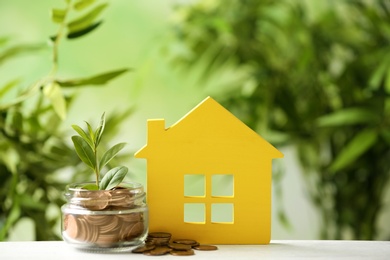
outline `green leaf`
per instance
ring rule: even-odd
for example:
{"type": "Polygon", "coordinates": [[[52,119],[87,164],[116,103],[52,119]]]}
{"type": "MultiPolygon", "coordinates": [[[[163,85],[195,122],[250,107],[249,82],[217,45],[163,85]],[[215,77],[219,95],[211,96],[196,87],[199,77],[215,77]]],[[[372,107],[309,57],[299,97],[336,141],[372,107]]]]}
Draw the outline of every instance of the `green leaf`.
{"type": "Polygon", "coordinates": [[[95,20],[100,14],[108,5],[107,3],[106,3],[98,5],[89,12],[74,20],[68,24],[68,30],[69,34],[70,34],[84,30],[94,24],[95,20]]]}
{"type": "Polygon", "coordinates": [[[93,190],[99,190],[99,188],[96,184],[92,183],[88,184],[87,184],[81,187],[82,189],[93,190]]]}
{"type": "Polygon", "coordinates": [[[123,149],[126,144],[127,143],[118,143],[105,152],[100,161],[99,169],[102,169],[111,159],[115,157],[118,152],[123,149]]]}
{"type": "Polygon", "coordinates": [[[91,168],[94,170],[96,169],[96,158],[94,153],[91,147],[90,146],[82,137],[78,136],[72,136],[72,141],[73,141],[76,152],[80,159],[91,168]]]}
{"type": "Polygon", "coordinates": [[[112,169],[108,172],[105,174],[100,183],[99,188],[101,190],[109,190],[115,187],[121,183],[125,177],[128,171],[128,168],[124,166],[120,166],[112,169]]]}
{"type": "Polygon", "coordinates": [[[101,117],[100,125],[99,126],[95,132],[96,139],[95,144],[96,142],[96,146],[98,146],[101,140],[102,135],[105,127],[105,113],[103,113],[101,117]]]}
{"type": "Polygon", "coordinates": [[[85,141],[89,144],[92,149],[94,149],[94,145],[93,141],[89,135],[80,127],[77,125],[72,125],[72,127],[85,141]]]}
{"type": "Polygon", "coordinates": [[[52,9],[51,12],[51,18],[53,22],[57,23],[61,23],[63,22],[66,15],[67,11],[66,9],[52,9]]]}
{"type": "Polygon", "coordinates": [[[52,82],[45,86],[43,90],[44,95],[49,99],[54,110],[59,117],[63,120],[65,120],[67,112],[67,109],[65,97],[64,97],[59,84],[55,82],[52,82]]]}
{"type": "Polygon", "coordinates": [[[95,23],[85,28],[80,30],[81,31],[77,31],[70,33],[67,34],[67,38],[69,39],[73,39],[81,37],[91,32],[101,25],[102,24],[101,20],[100,22],[95,23]]]}
{"type": "Polygon", "coordinates": [[[339,171],[352,163],[360,156],[374,145],[377,140],[377,131],[374,129],[366,129],[355,136],[344,148],[337,156],[332,164],[331,164],[329,169],[333,172],[339,171]]]}
{"type": "Polygon", "coordinates": [[[78,1],[74,4],[74,8],[79,11],[80,10],[82,10],[88,7],[93,4],[93,3],[97,1],[95,0],[80,0],[78,1]]]}
{"type": "Polygon", "coordinates": [[[94,149],[98,146],[96,144],[96,140],[95,137],[96,139],[92,126],[87,122],[85,122],[87,126],[89,135],[91,140],[93,141],[94,147],[93,145],[94,149]]]}
{"type": "Polygon", "coordinates": [[[86,78],[79,79],[75,79],[63,81],[58,81],[59,84],[64,87],[74,87],[84,85],[103,85],[114,78],[128,71],[130,69],[121,69],[117,70],[101,74],[86,78]]]}
{"type": "Polygon", "coordinates": [[[322,127],[334,127],[341,126],[358,124],[365,123],[374,122],[378,120],[378,115],[366,109],[360,108],[346,108],[324,116],[318,118],[316,121],[317,126],[322,127]]]}

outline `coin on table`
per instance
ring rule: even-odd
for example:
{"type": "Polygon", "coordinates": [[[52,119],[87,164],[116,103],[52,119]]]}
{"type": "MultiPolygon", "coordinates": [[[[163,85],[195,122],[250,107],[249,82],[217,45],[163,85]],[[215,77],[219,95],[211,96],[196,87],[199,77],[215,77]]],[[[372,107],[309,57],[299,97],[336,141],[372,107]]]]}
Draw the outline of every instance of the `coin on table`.
{"type": "Polygon", "coordinates": [[[176,243],[169,243],[168,246],[173,249],[176,250],[190,250],[192,248],[191,245],[182,244],[176,243]]]}
{"type": "Polygon", "coordinates": [[[201,243],[201,245],[193,247],[193,248],[197,250],[208,251],[217,250],[218,248],[217,246],[211,245],[202,245],[201,243]]]}
{"type": "Polygon", "coordinates": [[[195,240],[191,239],[190,239],[176,239],[172,242],[174,243],[188,245],[195,246],[200,244],[195,240]]]}
{"type": "Polygon", "coordinates": [[[146,240],[146,243],[153,244],[157,246],[163,246],[168,245],[169,241],[170,241],[171,235],[170,233],[162,232],[151,232],[153,233],[149,233],[146,240]]]}
{"type": "Polygon", "coordinates": [[[150,244],[144,244],[146,245],[142,245],[135,248],[130,252],[135,253],[143,253],[143,252],[151,250],[155,248],[155,246],[150,244]]]}
{"type": "Polygon", "coordinates": [[[149,232],[148,237],[155,238],[170,238],[171,236],[171,234],[166,232],[153,232],[151,233],[150,234],[149,232]]]}
{"type": "Polygon", "coordinates": [[[185,256],[192,255],[196,254],[194,252],[194,250],[190,249],[188,250],[174,250],[170,251],[170,254],[176,256],[185,256]]]}
{"type": "Polygon", "coordinates": [[[172,249],[168,247],[163,246],[159,246],[151,250],[143,252],[144,255],[155,256],[168,254],[172,249]]]}

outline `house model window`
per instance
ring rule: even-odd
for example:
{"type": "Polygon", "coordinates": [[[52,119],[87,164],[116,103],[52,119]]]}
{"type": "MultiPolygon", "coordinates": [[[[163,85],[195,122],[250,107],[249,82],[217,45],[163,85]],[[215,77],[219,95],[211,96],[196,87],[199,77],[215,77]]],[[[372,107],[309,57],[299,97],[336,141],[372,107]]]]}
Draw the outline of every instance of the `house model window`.
{"type": "Polygon", "coordinates": [[[189,174],[184,176],[184,196],[190,201],[197,201],[184,204],[184,222],[196,224],[206,224],[206,222],[226,224],[234,224],[234,201],[232,200],[234,196],[234,178],[233,174],[215,174],[211,175],[211,178],[206,178],[204,174],[189,174]],[[210,210],[210,219],[206,219],[206,213],[210,210]],[[212,201],[212,203],[205,202],[205,197],[212,197],[206,201],[212,201]],[[207,183],[205,179],[209,179],[212,183],[207,183]],[[210,185],[210,190],[205,188],[210,185]],[[206,195],[206,190],[211,191],[206,195]]]}
{"type": "Polygon", "coordinates": [[[192,238],[202,243],[225,244],[266,244],[270,242],[271,228],[271,189],[272,159],[283,157],[283,154],[261,137],[213,99],[208,97],[175,124],[166,129],[164,119],[148,120],[148,129],[147,144],[134,155],[138,158],[147,158],[147,201],[149,208],[149,231],[164,231],[172,233],[174,238],[192,238]]]}

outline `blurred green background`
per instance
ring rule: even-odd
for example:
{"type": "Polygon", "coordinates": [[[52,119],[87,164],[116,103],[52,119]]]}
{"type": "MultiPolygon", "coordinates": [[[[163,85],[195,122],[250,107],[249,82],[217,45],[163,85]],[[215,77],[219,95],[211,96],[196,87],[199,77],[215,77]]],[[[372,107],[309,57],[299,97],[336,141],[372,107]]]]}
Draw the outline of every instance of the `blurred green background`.
{"type": "MultiPolygon", "coordinates": [[[[64,39],[59,46],[58,69],[55,76],[59,79],[81,78],[125,67],[132,70],[98,87],[86,86],[63,90],[65,95],[73,97],[65,120],[50,120],[43,114],[39,130],[47,136],[57,135],[56,142],[61,149],[61,160],[46,159],[47,142],[41,142],[34,127],[14,128],[19,117],[31,123],[39,113],[31,113],[32,105],[27,101],[25,106],[2,110],[0,143],[2,151],[0,198],[4,201],[0,213],[1,240],[59,240],[59,206],[64,183],[84,179],[86,175],[72,173],[80,170],[69,151],[71,124],[82,124],[84,120],[95,123],[103,112],[113,117],[111,133],[114,141],[128,141],[127,155],[122,158],[131,171],[129,179],[146,183],[145,161],[132,159],[132,154],[146,143],[146,119],[164,117],[168,128],[208,95],[212,96],[265,138],[284,152],[285,157],[274,164],[272,239],[390,239],[389,149],[390,139],[390,7],[387,1],[273,1],[269,0],[221,1],[137,1],[115,0],[98,16],[104,21],[97,29],[82,37],[71,40],[64,39]],[[12,174],[7,161],[12,160],[18,171],[12,174]],[[16,149],[25,139],[37,141],[16,149]],[[7,139],[10,132],[21,139],[7,139]],[[130,109],[131,115],[122,117],[130,109]],[[19,150],[26,154],[15,155],[19,150]]],[[[1,106],[12,100],[19,91],[48,74],[52,66],[49,38],[57,32],[59,26],[50,20],[50,9],[64,7],[66,0],[48,1],[0,1],[0,68],[1,106]],[[14,88],[4,95],[3,90],[15,80],[14,88]],[[14,52],[8,50],[21,45],[25,46],[14,52]]]]}

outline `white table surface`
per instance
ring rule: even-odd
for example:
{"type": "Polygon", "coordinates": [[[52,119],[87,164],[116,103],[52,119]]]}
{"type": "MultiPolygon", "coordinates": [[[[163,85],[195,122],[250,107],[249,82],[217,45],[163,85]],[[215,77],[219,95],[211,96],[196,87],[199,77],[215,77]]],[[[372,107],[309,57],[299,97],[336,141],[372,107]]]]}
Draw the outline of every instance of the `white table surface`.
{"type": "MultiPolygon", "coordinates": [[[[219,245],[217,251],[195,251],[195,255],[186,257],[192,259],[238,259],[242,260],[253,259],[390,259],[390,241],[363,241],[297,240],[274,240],[268,245],[219,245]]],[[[72,260],[76,260],[80,259],[84,260],[103,259],[107,260],[128,259],[126,260],[137,259],[149,260],[157,258],[160,259],[176,259],[181,257],[168,255],[160,256],[146,256],[141,254],[125,253],[116,253],[112,254],[94,253],[86,252],[75,249],[62,241],[55,241],[51,242],[0,242],[0,260],[17,259],[42,259],[59,260],[63,259],[72,260]]]]}

